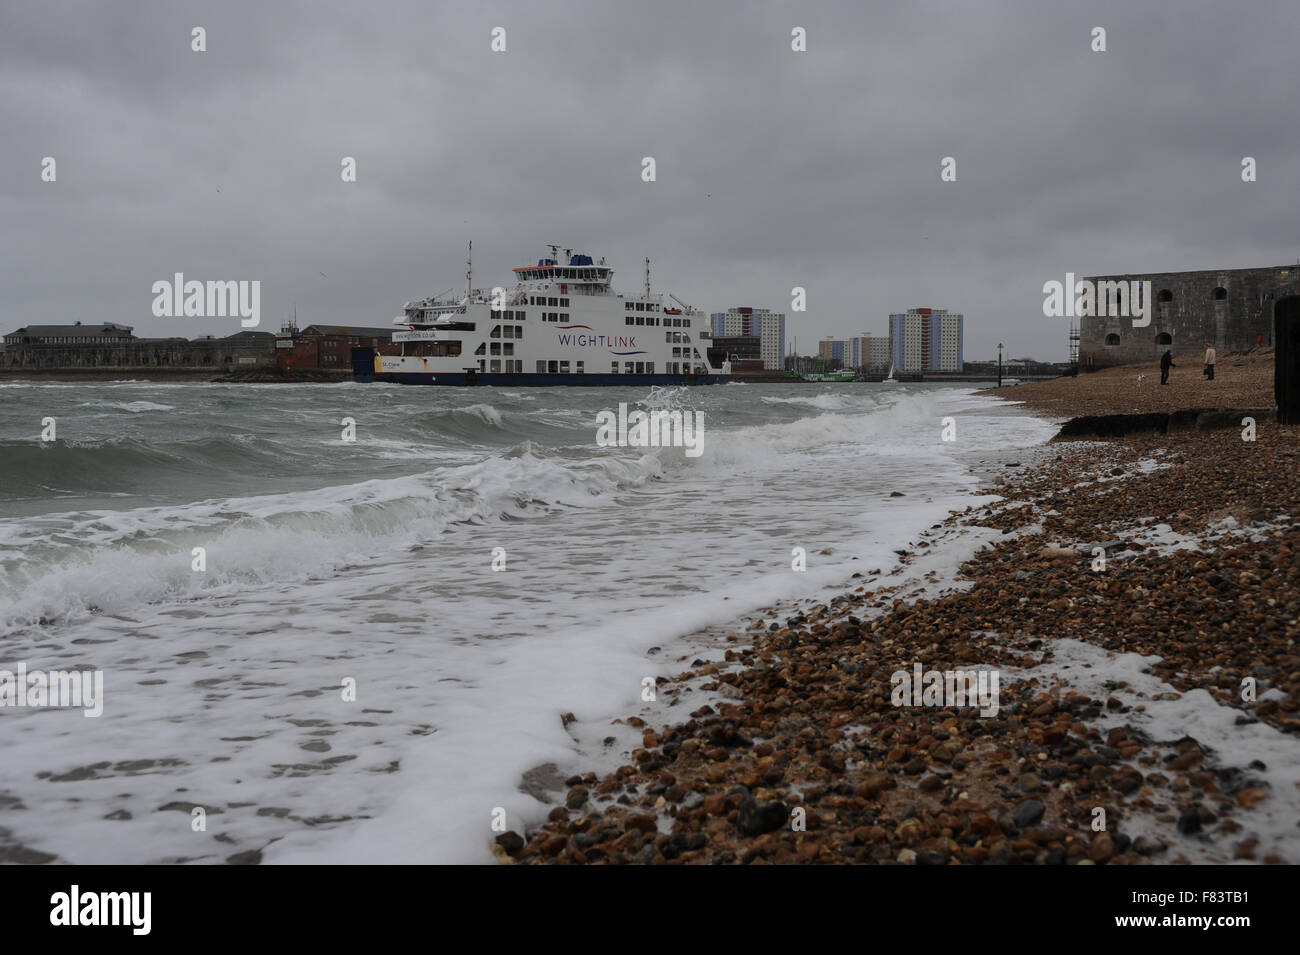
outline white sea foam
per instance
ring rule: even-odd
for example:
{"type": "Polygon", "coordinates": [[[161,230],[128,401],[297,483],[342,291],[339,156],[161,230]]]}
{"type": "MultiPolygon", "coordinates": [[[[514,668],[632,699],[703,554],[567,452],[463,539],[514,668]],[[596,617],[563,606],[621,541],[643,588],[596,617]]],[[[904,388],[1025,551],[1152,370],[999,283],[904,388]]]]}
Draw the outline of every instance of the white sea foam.
{"type": "MultiPolygon", "coordinates": [[[[569,711],[594,730],[638,708],[642,677],[676,670],[686,634],[765,605],[843,584],[854,571],[883,565],[920,529],[970,501],[963,450],[1036,445],[1053,431],[1035,418],[1003,415],[962,391],[878,390],[841,408],[759,401],[764,386],[695,390],[676,396],[706,413],[705,454],[690,460],[678,449],[600,449],[595,446],[594,414],[621,393],[612,389],[538,389],[529,411],[508,391],[462,408],[463,389],[260,390],[249,386],[198,386],[168,395],[191,428],[270,441],[259,422],[277,426],[287,473],[252,475],[247,495],[212,494],[206,471],[194,471],[192,491],[178,502],[112,510],[53,499],[43,513],[0,520],[0,609],[7,657],[38,668],[90,665],[105,672],[104,715],[72,730],[54,714],[8,713],[0,760],[9,769],[3,789],[29,810],[0,810],[0,824],[26,845],[74,862],[218,861],[235,852],[264,848],[268,861],[487,861],[492,808],[505,807],[512,829],[539,823],[549,807],[518,791],[519,774],[540,762],[582,769],[600,754],[581,752],[558,718],[569,711]],[[427,413],[448,411],[506,435],[548,435],[491,450],[429,431],[427,413]],[[192,832],[189,813],[159,807],[191,803],[209,807],[209,833],[192,832]],[[340,479],[368,461],[408,470],[366,480],[340,479]],[[333,427],[343,413],[356,417],[362,440],[342,446],[333,427]],[[941,418],[959,408],[957,443],[941,441],[941,418]],[[206,548],[206,571],[191,570],[193,547],[206,548]],[[790,569],[795,546],[807,552],[807,572],[790,569]],[[342,700],[343,680],[356,680],[356,703],[342,700]],[[506,570],[491,569],[499,547],[506,570]],[[54,785],[37,773],[70,777],[54,785]]],[[[121,416],[141,446],[174,435],[174,418],[121,416]]],[[[632,739],[621,737],[608,758],[622,758],[632,739]]],[[[30,411],[19,408],[13,426],[29,427],[30,411]]]]}
{"type": "Polygon", "coordinates": [[[167,411],[174,410],[174,406],[141,400],[128,402],[96,401],[84,402],[82,407],[97,407],[114,408],[134,413],[139,413],[149,411],[167,411]]]}

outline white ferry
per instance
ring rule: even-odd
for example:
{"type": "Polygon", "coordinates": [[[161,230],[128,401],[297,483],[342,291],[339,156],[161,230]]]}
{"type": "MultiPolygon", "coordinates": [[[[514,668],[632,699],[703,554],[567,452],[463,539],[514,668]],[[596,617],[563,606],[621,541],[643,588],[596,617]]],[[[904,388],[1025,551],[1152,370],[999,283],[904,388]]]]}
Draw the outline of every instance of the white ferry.
{"type": "Polygon", "coordinates": [[[670,296],[676,304],[670,307],[650,291],[648,258],[643,295],[625,296],[611,290],[613,269],[600,259],[549,246],[551,254],[534,265],[515,268],[515,288],[473,289],[471,255],[466,294],[456,300],[433,298],[407,303],[395,322],[394,342],[401,354],[374,354],[365,349],[354,350],[354,371],[359,379],[409,384],[542,386],[573,385],[709,384],[729,381],[730,362],[715,367],[708,358],[709,329],[706,315],[670,296]]]}

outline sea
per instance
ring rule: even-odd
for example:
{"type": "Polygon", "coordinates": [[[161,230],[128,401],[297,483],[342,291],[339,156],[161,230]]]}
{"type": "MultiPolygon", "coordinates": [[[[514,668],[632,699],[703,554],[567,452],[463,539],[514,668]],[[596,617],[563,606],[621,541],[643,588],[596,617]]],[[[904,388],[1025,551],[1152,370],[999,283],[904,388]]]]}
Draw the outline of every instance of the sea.
{"type": "MultiPolygon", "coordinates": [[[[122,380],[111,382],[0,381],[0,670],[100,672],[103,708],[0,705],[0,857],[80,863],[491,863],[490,842],[503,825],[518,832],[541,823],[551,806],[520,789],[521,777],[542,765],[569,774],[626,761],[639,736],[613,721],[645,710],[646,678],[679,673],[693,655],[737,646],[724,640],[768,607],[845,589],[854,574],[891,565],[917,533],[971,503],[978,461],[1044,444],[1055,427],[965,386],[910,383],[737,384],[692,388],[449,388],[379,384],[235,384],[122,380]],[[614,413],[625,410],[698,412],[704,428],[699,448],[616,446],[597,440],[601,413],[614,413]]],[[[659,723],[684,720],[685,712],[664,707],[659,723]]]]}

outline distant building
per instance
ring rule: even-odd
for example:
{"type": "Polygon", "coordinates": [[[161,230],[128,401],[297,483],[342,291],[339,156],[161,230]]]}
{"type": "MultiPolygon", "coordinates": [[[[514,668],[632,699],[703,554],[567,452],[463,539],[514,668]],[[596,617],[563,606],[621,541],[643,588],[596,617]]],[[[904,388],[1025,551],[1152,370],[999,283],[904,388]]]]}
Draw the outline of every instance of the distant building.
{"type": "Polygon", "coordinates": [[[79,321],[69,325],[33,325],[20,328],[4,336],[4,345],[53,344],[114,344],[134,340],[132,327],[111,323],[84,325],[79,321]]]}
{"type": "Polygon", "coordinates": [[[895,313],[890,316],[890,349],[891,361],[896,371],[908,373],[925,372],[960,372],[963,368],[963,315],[948,313],[945,309],[913,308],[904,313],[895,313]]]}
{"type": "Polygon", "coordinates": [[[853,359],[853,351],[851,341],[827,338],[819,341],[819,354],[824,363],[838,362],[841,368],[853,368],[857,367],[853,359]]]}
{"type": "Polygon", "coordinates": [[[260,366],[273,364],[276,337],[268,332],[244,331],[222,338],[207,335],[191,341],[184,338],[136,338],[129,327],[106,322],[102,325],[29,326],[4,336],[5,347],[0,359],[0,367],[41,370],[111,368],[228,369],[232,366],[260,366]]]}
{"type": "Polygon", "coordinates": [[[858,338],[859,367],[884,370],[888,368],[891,362],[891,353],[890,338],[887,334],[883,336],[864,334],[858,338]]]}
{"type": "Polygon", "coordinates": [[[768,371],[780,371],[784,368],[785,354],[785,315],[762,308],[736,307],[725,312],[711,313],[711,331],[713,340],[724,338],[759,338],[759,350],[764,369],[768,371]]]}
{"type": "Polygon", "coordinates": [[[296,369],[346,369],[351,367],[351,352],[354,347],[380,348],[391,343],[394,327],[374,327],[340,326],[313,324],[299,330],[287,326],[276,340],[277,364],[281,367],[296,369]]]}

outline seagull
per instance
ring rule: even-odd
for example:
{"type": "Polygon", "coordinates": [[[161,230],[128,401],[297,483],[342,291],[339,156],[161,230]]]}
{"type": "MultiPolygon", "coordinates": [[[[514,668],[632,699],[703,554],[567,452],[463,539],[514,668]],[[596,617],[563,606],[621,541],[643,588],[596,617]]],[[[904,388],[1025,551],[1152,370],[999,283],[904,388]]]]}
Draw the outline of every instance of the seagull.
{"type": "Polygon", "coordinates": [[[319,274],[323,277],[328,277],[322,272],[317,273],[319,274]]]}

